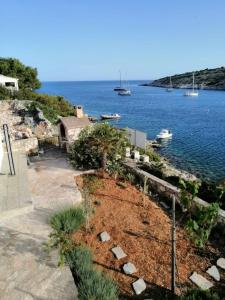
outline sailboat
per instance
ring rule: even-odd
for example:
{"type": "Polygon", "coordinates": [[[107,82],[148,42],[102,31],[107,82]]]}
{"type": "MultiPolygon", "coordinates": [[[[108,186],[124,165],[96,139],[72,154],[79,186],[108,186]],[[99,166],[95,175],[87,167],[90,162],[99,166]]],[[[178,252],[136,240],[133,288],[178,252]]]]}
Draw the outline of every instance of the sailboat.
{"type": "Polygon", "coordinates": [[[185,92],[184,96],[192,96],[190,97],[194,96],[198,96],[198,92],[196,91],[195,90],[195,80],[194,71],[193,74],[193,84],[192,91],[189,91],[185,92]]]}
{"type": "Polygon", "coordinates": [[[122,80],[121,71],[119,71],[120,75],[120,86],[119,87],[115,87],[114,90],[115,91],[121,92],[122,91],[126,91],[126,89],[122,87],[122,80]]]}
{"type": "Polygon", "coordinates": [[[173,91],[172,80],[170,75],[170,84],[168,89],[167,87],[167,92],[172,92],[173,91]]]}
{"type": "Polygon", "coordinates": [[[128,85],[128,81],[127,80],[126,85],[128,87],[123,90],[118,92],[118,95],[121,96],[131,96],[131,90],[130,90],[128,85]]]}

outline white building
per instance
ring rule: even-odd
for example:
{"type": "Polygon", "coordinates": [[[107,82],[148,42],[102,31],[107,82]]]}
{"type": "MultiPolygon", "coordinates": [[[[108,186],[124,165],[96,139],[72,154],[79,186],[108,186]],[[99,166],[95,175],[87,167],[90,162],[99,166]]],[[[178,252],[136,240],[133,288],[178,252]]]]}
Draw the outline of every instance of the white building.
{"type": "Polygon", "coordinates": [[[18,79],[16,78],[8,77],[0,74],[0,86],[2,86],[12,91],[18,91],[19,89],[18,83],[18,79]]]}

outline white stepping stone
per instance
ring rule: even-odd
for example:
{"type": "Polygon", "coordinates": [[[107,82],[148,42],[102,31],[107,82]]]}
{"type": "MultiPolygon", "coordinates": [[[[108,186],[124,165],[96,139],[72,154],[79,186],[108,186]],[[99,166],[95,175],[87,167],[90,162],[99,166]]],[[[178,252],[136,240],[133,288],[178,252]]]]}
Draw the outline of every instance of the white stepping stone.
{"type": "Polygon", "coordinates": [[[127,262],[129,263],[124,264],[123,266],[123,270],[125,273],[126,274],[132,274],[136,272],[137,272],[137,270],[133,263],[127,262]]]}
{"type": "Polygon", "coordinates": [[[118,246],[111,249],[112,253],[113,252],[117,259],[121,259],[127,256],[124,252],[121,247],[118,246]]]}
{"type": "Polygon", "coordinates": [[[190,280],[200,288],[203,290],[207,290],[211,288],[213,285],[212,283],[201,275],[195,272],[189,277],[190,280]]]}
{"type": "Polygon", "coordinates": [[[132,284],[134,290],[136,294],[137,295],[141,294],[146,288],[146,284],[144,280],[141,278],[139,279],[133,283],[132,284]]]}
{"type": "Polygon", "coordinates": [[[217,281],[220,281],[220,274],[218,268],[214,265],[210,267],[206,272],[217,281]]]}
{"type": "Polygon", "coordinates": [[[100,238],[102,242],[106,242],[110,240],[110,235],[105,231],[100,234],[100,238]]]}
{"type": "Polygon", "coordinates": [[[223,269],[225,270],[225,258],[219,258],[217,261],[217,266],[218,266],[223,269]]]}

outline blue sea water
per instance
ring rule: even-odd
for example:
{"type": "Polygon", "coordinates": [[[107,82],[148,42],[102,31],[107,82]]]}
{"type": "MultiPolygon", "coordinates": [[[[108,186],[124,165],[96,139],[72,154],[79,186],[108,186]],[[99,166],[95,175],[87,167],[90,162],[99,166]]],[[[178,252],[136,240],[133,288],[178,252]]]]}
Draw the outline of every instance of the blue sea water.
{"type": "Polygon", "coordinates": [[[122,97],[112,90],[119,83],[114,81],[92,81],[90,82],[43,82],[42,87],[39,92],[65,96],[72,104],[80,104],[84,106],[85,112],[93,116],[98,116],[104,113],[117,113],[121,114],[121,119],[115,122],[118,126],[134,128],[146,132],[149,139],[154,139],[157,133],[163,128],[170,128],[173,133],[173,139],[164,144],[160,152],[178,167],[208,179],[216,181],[224,180],[225,176],[225,91],[209,91],[203,90],[199,91],[199,97],[183,97],[184,91],[177,89],[170,93],[166,92],[164,88],[138,86],[144,81],[131,81],[130,86],[132,93],[132,97],[122,97]]]}

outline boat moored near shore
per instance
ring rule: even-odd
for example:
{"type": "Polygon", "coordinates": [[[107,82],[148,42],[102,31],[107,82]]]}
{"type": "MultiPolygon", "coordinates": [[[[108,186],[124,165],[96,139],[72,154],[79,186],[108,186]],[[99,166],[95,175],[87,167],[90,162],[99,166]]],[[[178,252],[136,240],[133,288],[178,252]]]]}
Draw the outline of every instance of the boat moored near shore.
{"type": "Polygon", "coordinates": [[[119,119],[122,117],[117,113],[115,114],[105,114],[101,115],[101,119],[103,120],[112,119],[119,119]]]}

